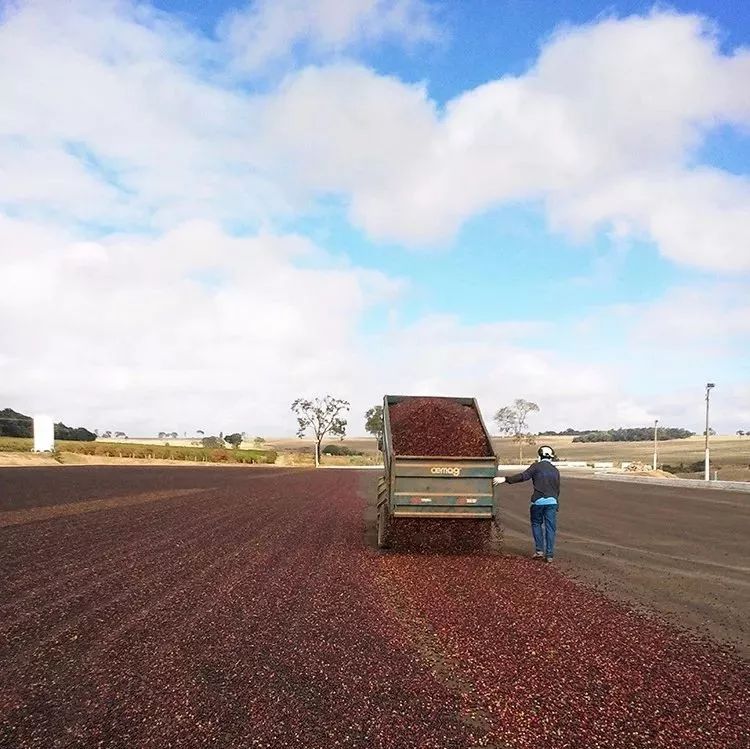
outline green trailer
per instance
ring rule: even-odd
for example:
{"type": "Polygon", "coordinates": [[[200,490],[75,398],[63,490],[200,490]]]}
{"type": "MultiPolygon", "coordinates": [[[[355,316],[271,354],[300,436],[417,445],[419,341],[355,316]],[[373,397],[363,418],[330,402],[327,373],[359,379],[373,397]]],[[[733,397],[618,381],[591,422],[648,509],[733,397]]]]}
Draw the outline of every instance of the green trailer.
{"type": "Polygon", "coordinates": [[[389,546],[395,525],[402,518],[430,518],[448,521],[469,519],[491,525],[495,517],[493,494],[493,479],[496,474],[497,459],[492,450],[492,444],[475,398],[435,398],[434,400],[452,401],[473,409],[486,438],[489,454],[478,456],[432,456],[396,454],[391,426],[390,407],[415,396],[385,395],[383,405],[383,435],[384,475],[378,484],[378,546],[385,549],[389,546]]]}

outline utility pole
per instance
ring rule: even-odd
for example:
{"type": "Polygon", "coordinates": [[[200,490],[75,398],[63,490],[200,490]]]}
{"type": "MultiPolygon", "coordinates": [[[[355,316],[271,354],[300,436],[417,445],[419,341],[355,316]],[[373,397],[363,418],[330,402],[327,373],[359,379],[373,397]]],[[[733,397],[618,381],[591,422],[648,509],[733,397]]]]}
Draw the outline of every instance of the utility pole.
{"type": "Polygon", "coordinates": [[[705,481],[710,481],[710,465],[709,442],[709,414],[710,390],[715,387],[715,383],[706,383],[706,393],[705,397],[706,405],[706,415],[705,438],[705,470],[704,477],[705,481]]]}
{"type": "Polygon", "coordinates": [[[658,424],[658,419],[655,419],[654,426],[654,443],[653,466],[654,472],[657,468],[657,450],[658,434],[657,430],[658,424]]]}

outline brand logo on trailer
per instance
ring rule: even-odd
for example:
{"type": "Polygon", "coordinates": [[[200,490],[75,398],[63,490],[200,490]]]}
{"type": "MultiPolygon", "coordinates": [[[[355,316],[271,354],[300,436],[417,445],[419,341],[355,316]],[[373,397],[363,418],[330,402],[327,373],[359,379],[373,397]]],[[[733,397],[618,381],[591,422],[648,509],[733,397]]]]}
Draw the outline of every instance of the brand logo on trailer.
{"type": "Polygon", "coordinates": [[[461,472],[461,468],[456,466],[438,466],[431,468],[431,473],[439,475],[446,475],[459,476],[461,472]]]}

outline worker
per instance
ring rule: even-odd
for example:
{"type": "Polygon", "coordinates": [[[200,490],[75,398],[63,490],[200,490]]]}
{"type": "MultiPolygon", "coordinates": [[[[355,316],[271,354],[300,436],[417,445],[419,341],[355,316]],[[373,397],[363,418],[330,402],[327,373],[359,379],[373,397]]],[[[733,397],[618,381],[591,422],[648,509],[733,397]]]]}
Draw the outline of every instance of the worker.
{"type": "Polygon", "coordinates": [[[533,558],[551,563],[553,561],[556,530],[556,519],[558,507],[560,487],[560,476],[559,471],[552,461],[556,459],[554,449],[546,444],[538,448],[539,461],[534,463],[521,473],[507,477],[497,476],[492,480],[495,485],[506,483],[512,484],[531,480],[533,484],[530,511],[531,528],[535,547],[533,558]]]}

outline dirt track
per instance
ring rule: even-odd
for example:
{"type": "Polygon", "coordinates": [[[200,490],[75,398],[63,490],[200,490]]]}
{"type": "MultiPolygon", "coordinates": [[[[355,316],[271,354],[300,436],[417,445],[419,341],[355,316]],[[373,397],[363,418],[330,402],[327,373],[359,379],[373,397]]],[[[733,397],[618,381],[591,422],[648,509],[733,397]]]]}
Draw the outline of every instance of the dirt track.
{"type": "MultiPolygon", "coordinates": [[[[341,747],[468,749],[472,747],[572,749],[746,748],[750,725],[750,666],[729,653],[633,613],[565,577],[557,568],[518,557],[487,554],[380,554],[369,545],[362,488],[372,488],[376,476],[352,471],[293,471],[168,468],[74,467],[0,470],[0,519],[13,513],[14,522],[0,528],[0,741],[1,747],[341,747]]],[[[598,534],[595,512],[581,534],[598,534]]],[[[569,487],[570,519],[579,488],[569,487]]],[[[525,509],[523,491],[514,498],[506,501],[525,509]]],[[[703,522],[721,542],[721,527],[703,522]]],[[[561,558],[574,546],[561,538],[561,558]]]]}

